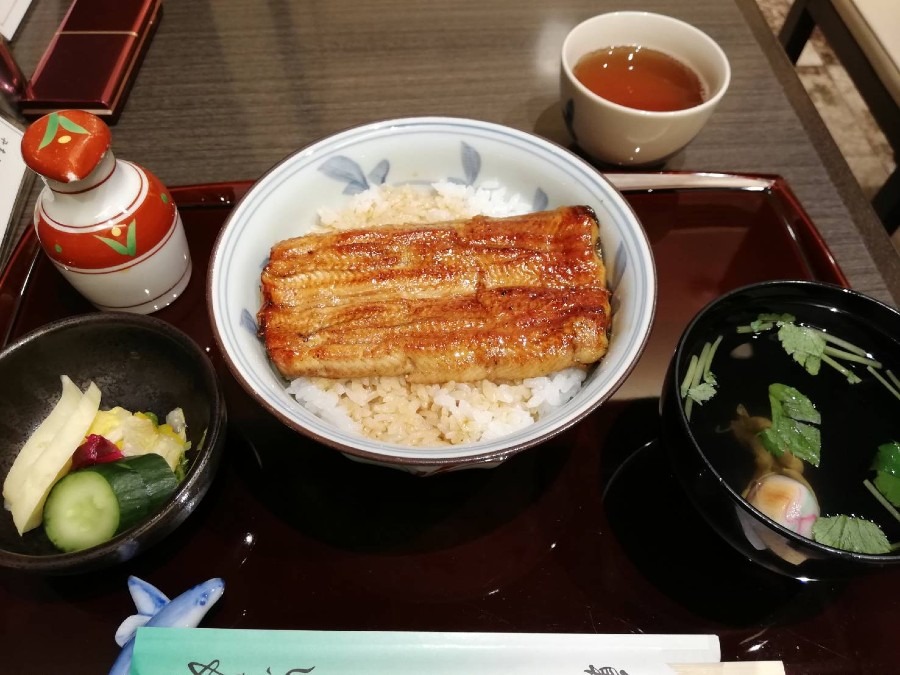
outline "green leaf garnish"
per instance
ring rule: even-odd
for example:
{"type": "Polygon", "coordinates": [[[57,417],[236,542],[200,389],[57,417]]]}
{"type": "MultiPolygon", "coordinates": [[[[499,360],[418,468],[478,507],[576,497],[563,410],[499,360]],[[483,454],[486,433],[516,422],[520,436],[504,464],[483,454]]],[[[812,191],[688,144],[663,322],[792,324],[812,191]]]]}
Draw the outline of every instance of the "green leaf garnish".
{"type": "Polygon", "coordinates": [[[867,371],[875,377],[894,397],[900,400],[900,391],[890,382],[881,375],[872,365],[867,366],[867,371]]]}
{"type": "Polygon", "coordinates": [[[716,393],[716,389],[714,380],[714,376],[712,382],[703,382],[689,389],[687,395],[696,402],[701,404],[711,399],[716,393]]]}
{"type": "Polygon", "coordinates": [[[821,424],[821,415],[811,400],[796,389],[787,385],[774,383],[769,386],[770,402],[773,397],[781,404],[783,413],[792,419],[817,424],[821,424]]]}
{"type": "Polygon", "coordinates": [[[812,537],[816,542],[829,546],[856,553],[871,554],[879,554],[891,552],[891,547],[886,536],[878,525],[870,521],[844,515],[828,517],[818,517],[812,528],[812,537]]]}
{"type": "Polygon", "coordinates": [[[789,452],[799,459],[806,461],[815,466],[819,466],[821,451],[821,437],[819,429],[811,424],[821,423],[821,417],[812,402],[795,388],[777,383],[769,385],[769,398],[772,412],[771,417],[772,425],[758,434],[763,446],[775,456],[780,456],[785,452],[789,452]]]}
{"type": "Polygon", "coordinates": [[[888,473],[880,472],[875,475],[873,483],[877,490],[895,507],[900,507],[900,477],[888,473]]]}
{"type": "Polygon", "coordinates": [[[742,333],[754,333],[763,332],[771,329],[776,325],[780,325],[784,323],[793,322],[796,320],[794,316],[790,314],[763,313],[758,315],[757,319],[751,322],[747,325],[738,327],[737,332],[742,333]]]}
{"type": "Polygon", "coordinates": [[[761,332],[772,328],[777,325],[780,326],[786,323],[792,323],[796,321],[795,316],[786,313],[782,314],[770,313],[763,313],[758,316],[757,320],[751,322],[750,326],[754,332],[761,332]]]}
{"type": "Polygon", "coordinates": [[[809,374],[815,375],[819,372],[826,342],[819,331],[808,328],[791,323],[783,323],[778,330],[778,337],[784,349],[795,361],[806,369],[809,374]]]}
{"type": "Polygon", "coordinates": [[[770,322],[778,324],[783,323],[792,323],[796,321],[796,317],[794,315],[787,313],[761,313],[758,318],[759,321],[770,322]]]}
{"type": "Polygon", "coordinates": [[[891,442],[880,445],[873,461],[872,467],[875,471],[888,473],[896,476],[900,476],[900,443],[896,442],[891,442]]]}
{"type": "Polygon", "coordinates": [[[876,473],[873,483],[879,493],[889,501],[894,507],[900,507],[900,443],[890,442],[879,446],[871,467],[876,473]]]}
{"type": "MultiPolygon", "coordinates": [[[[862,481],[864,486],[872,495],[890,514],[894,519],[900,522],[900,513],[875,486],[870,480],[866,479],[862,481]]],[[[890,474],[882,474],[886,476],[890,474]]]]}
{"type": "MultiPolygon", "coordinates": [[[[789,314],[760,314],[756,320],[747,325],[740,326],[736,329],[738,333],[759,333],[778,326],[778,337],[787,353],[813,376],[819,373],[822,362],[829,365],[843,375],[852,384],[860,383],[861,378],[852,371],[839,363],[837,359],[866,365],[870,371],[883,367],[881,363],[873,359],[860,347],[818,329],[797,325],[795,317],[789,314]]],[[[874,373],[882,383],[886,382],[880,375],[874,373]]],[[[900,399],[900,392],[894,392],[900,399]]]]}
{"type": "Polygon", "coordinates": [[[900,379],[889,369],[885,371],[887,375],[894,387],[900,389],[900,379]]]}
{"type": "Polygon", "coordinates": [[[687,372],[680,386],[680,393],[685,405],[686,418],[690,419],[692,407],[694,403],[702,404],[712,398],[716,393],[717,381],[710,368],[715,353],[723,337],[719,336],[713,343],[705,343],[699,356],[693,355],[690,360],[687,372]]]}

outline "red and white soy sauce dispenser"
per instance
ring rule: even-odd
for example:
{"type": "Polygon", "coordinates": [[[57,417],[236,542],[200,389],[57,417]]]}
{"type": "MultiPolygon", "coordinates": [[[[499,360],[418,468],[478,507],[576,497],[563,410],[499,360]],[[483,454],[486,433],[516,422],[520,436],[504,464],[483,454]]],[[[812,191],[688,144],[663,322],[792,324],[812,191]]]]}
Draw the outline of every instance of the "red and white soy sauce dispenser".
{"type": "Polygon", "coordinates": [[[71,285],[99,309],[146,314],[159,310],[176,300],[188,284],[191,274],[191,261],[187,242],[180,216],[168,190],[152,173],[134,163],[115,158],[111,148],[111,133],[105,122],[95,115],[79,110],[63,110],[48,114],[30,125],[23,136],[21,150],[26,164],[43,177],[45,184],[35,205],[34,226],[43,250],[71,285]]]}

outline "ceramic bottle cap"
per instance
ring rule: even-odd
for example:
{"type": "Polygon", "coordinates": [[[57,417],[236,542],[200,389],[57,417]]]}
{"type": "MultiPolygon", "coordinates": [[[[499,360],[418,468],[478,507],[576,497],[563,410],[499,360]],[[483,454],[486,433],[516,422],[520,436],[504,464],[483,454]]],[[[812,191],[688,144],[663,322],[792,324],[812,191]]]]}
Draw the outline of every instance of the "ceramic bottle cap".
{"type": "Polygon", "coordinates": [[[105,122],[93,114],[79,110],[64,110],[48,114],[31,124],[27,129],[22,139],[21,150],[24,161],[31,169],[48,179],[64,183],[70,183],[84,179],[94,170],[109,150],[111,143],[111,132],[105,122]]]}

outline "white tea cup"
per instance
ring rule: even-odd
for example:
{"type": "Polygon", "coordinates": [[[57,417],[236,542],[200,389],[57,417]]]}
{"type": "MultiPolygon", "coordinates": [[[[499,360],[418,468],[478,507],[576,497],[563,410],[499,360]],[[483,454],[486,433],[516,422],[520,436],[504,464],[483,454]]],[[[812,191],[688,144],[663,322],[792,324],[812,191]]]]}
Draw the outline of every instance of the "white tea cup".
{"type": "Polygon", "coordinates": [[[727,90],[730,80],[730,65],[721,47],[705,33],[690,24],[671,17],[647,12],[623,11],[597,15],[577,25],[569,32],[562,46],[560,86],[563,116],[575,143],[591,157],[609,164],[635,166],[658,164],[685,147],[699,132],[727,90]],[[573,71],[580,59],[595,51],[620,46],[638,46],[664,53],[692,70],[699,78],[704,91],[703,103],[685,109],[661,112],[638,109],[613,102],[593,92],[577,79],[573,71]]]}

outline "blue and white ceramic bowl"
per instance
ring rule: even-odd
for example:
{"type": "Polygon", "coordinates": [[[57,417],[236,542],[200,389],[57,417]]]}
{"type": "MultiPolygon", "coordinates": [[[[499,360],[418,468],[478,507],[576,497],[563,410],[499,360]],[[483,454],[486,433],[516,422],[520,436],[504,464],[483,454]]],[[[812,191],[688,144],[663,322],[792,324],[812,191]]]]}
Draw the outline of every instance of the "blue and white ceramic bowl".
{"type": "Polygon", "coordinates": [[[422,474],[465,468],[494,466],[519,451],[546,440],[577,422],[610,397],[628,375],[641,354],[650,331],[656,303],[656,271],[646,233],[627,202],[599,172],[567,150],[534,135],[495,124],[466,119],[429,117],[391,120],[354,128],[317,142],[287,157],[259,180],[235,208],[221,232],[212,255],[208,282],[209,310],[217,339],[233,375],[256,400],[287,426],[359,460],[388,465],[422,474]],[[535,210],[575,204],[591,205],[601,224],[600,239],[613,299],[613,316],[609,351],[571,401],[529,427],[497,440],[442,448],[413,448],[373,441],[337,428],[304,409],[286,390],[286,382],[270,364],[263,344],[257,336],[255,317],[261,304],[260,275],[273,243],[305,233],[315,224],[319,208],[340,209],[353,195],[373,185],[450,180],[474,186],[499,183],[510,192],[530,201],[535,210]]]}

